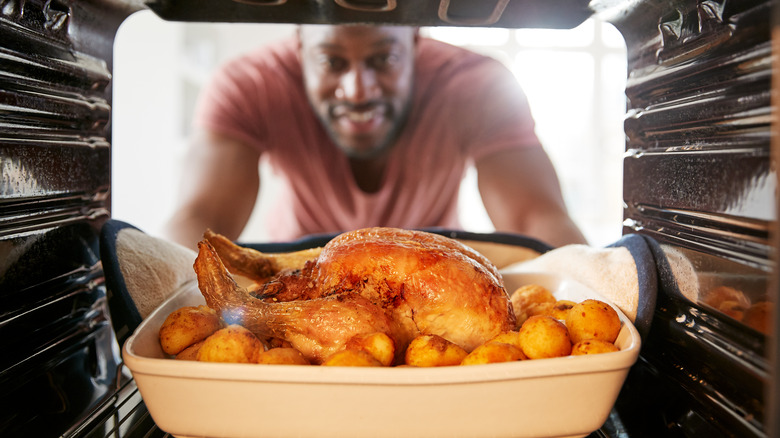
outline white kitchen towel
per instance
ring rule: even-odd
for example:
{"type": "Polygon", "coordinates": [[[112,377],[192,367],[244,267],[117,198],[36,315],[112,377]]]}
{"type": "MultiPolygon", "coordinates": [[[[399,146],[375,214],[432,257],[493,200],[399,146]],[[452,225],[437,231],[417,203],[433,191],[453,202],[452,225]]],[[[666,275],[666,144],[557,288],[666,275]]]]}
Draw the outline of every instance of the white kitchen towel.
{"type": "Polygon", "coordinates": [[[655,305],[658,282],[655,266],[655,260],[647,240],[642,236],[633,234],[624,236],[616,243],[604,248],[598,248],[585,245],[568,245],[551,250],[531,260],[517,263],[504,268],[502,272],[546,273],[558,275],[574,280],[595,291],[618,307],[634,323],[643,338],[649,330],[655,305]]]}

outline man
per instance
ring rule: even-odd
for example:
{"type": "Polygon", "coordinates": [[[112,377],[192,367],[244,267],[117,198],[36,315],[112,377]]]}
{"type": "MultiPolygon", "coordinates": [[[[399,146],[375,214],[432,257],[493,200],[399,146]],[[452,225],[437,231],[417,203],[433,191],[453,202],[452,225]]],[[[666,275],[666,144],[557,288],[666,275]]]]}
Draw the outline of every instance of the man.
{"type": "Polygon", "coordinates": [[[179,208],[166,227],[169,238],[193,247],[207,227],[236,240],[250,217],[259,189],[258,161],[264,155],[285,180],[278,205],[268,223],[274,241],[288,241],[310,234],[337,232],[368,226],[459,228],[456,197],[464,171],[472,162],[477,170],[480,195],[496,230],[521,233],[555,245],[586,242],[567,213],[554,169],[535,135],[533,121],[524,95],[510,72],[495,60],[419,36],[416,29],[403,27],[303,25],[294,40],[246,54],[222,67],[202,96],[196,115],[197,131],[193,140],[179,208]]]}

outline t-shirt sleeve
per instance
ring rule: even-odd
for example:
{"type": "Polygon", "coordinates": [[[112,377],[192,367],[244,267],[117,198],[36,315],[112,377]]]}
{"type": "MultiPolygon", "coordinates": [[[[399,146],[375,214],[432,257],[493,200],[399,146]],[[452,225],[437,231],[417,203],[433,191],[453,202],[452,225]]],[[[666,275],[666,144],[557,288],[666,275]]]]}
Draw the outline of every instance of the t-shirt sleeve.
{"type": "Polygon", "coordinates": [[[469,68],[458,80],[453,95],[460,95],[462,100],[451,107],[457,109],[456,120],[460,120],[456,126],[462,127],[462,135],[464,152],[476,160],[494,153],[515,148],[539,148],[541,144],[535,132],[535,125],[526,96],[515,77],[505,66],[494,60],[484,60],[469,68]]]}
{"type": "Polygon", "coordinates": [[[267,137],[267,130],[265,123],[263,104],[264,88],[264,79],[261,72],[252,68],[251,63],[243,62],[239,59],[230,62],[219,68],[202,90],[198,98],[194,112],[193,123],[194,127],[209,130],[235,138],[257,148],[262,149],[264,141],[267,137]]]}

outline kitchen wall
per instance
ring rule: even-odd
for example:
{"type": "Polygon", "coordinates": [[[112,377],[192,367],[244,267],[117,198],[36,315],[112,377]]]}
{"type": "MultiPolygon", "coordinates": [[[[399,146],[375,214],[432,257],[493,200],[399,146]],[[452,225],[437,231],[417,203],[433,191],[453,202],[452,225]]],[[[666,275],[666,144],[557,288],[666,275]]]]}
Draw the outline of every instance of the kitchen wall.
{"type": "MultiPolygon", "coordinates": [[[[603,246],[620,238],[622,217],[622,158],[624,143],[622,122],[625,110],[625,48],[619,33],[608,25],[589,21],[574,30],[554,30],[460,29],[440,28],[422,29],[425,34],[497,57],[511,68],[527,92],[537,124],[537,132],[556,166],[570,212],[592,245],[603,246]]],[[[200,87],[218,64],[243,51],[290,35],[295,30],[293,25],[245,24],[194,24],[165,22],[150,12],[144,11],[130,17],[120,28],[115,45],[113,101],[112,213],[114,218],[129,222],[156,236],[174,206],[192,108],[200,87]]],[[[260,200],[240,240],[259,242],[266,241],[264,218],[274,213],[268,208],[277,182],[264,162],[260,165],[263,178],[260,200]]],[[[475,183],[475,172],[469,172],[463,182],[461,218],[465,229],[489,233],[493,228],[481,205],[475,183]]]]}

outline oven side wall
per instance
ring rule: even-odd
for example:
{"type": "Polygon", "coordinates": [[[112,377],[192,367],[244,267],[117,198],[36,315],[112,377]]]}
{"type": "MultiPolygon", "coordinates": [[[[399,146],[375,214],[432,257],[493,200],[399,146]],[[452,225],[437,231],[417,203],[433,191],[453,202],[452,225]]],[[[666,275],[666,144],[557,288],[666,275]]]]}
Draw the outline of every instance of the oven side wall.
{"type": "Polygon", "coordinates": [[[101,413],[101,407],[116,396],[117,389],[130,378],[122,375],[119,355],[106,304],[104,280],[96,241],[101,224],[110,216],[110,151],[111,65],[114,35],[119,25],[137,7],[129,3],[78,1],[32,1],[0,0],[0,352],[0,436],[42,436],[67,435],[101,413]]]}
{"type": "Polygon", "coordinates": [[[771,316],[757,323],[749,316],[760,306],[771,315],[775,310],[769,282],[775,273],[775,250],[769,234],[775,221],[777,176],[770,155],[772,53],[770,33],[771,1],[666,1],[656,2],[625,2],[627,7],[605,7],[602,14],[622,31],[628,48],[627,114],[625,125],[627,143],[624,161],[624,233],[640,233],[655,242],[660,288],[653,323],[638,363],[632,370],[617,405],[629,429],[656,436],[763,437],[767,432],[766,393],[777,366],[767,359],[767,339],[771,339],[771,316]],[[717,288],[726,288],[742,301],[739,306],[714,301],[717,288]]]}

